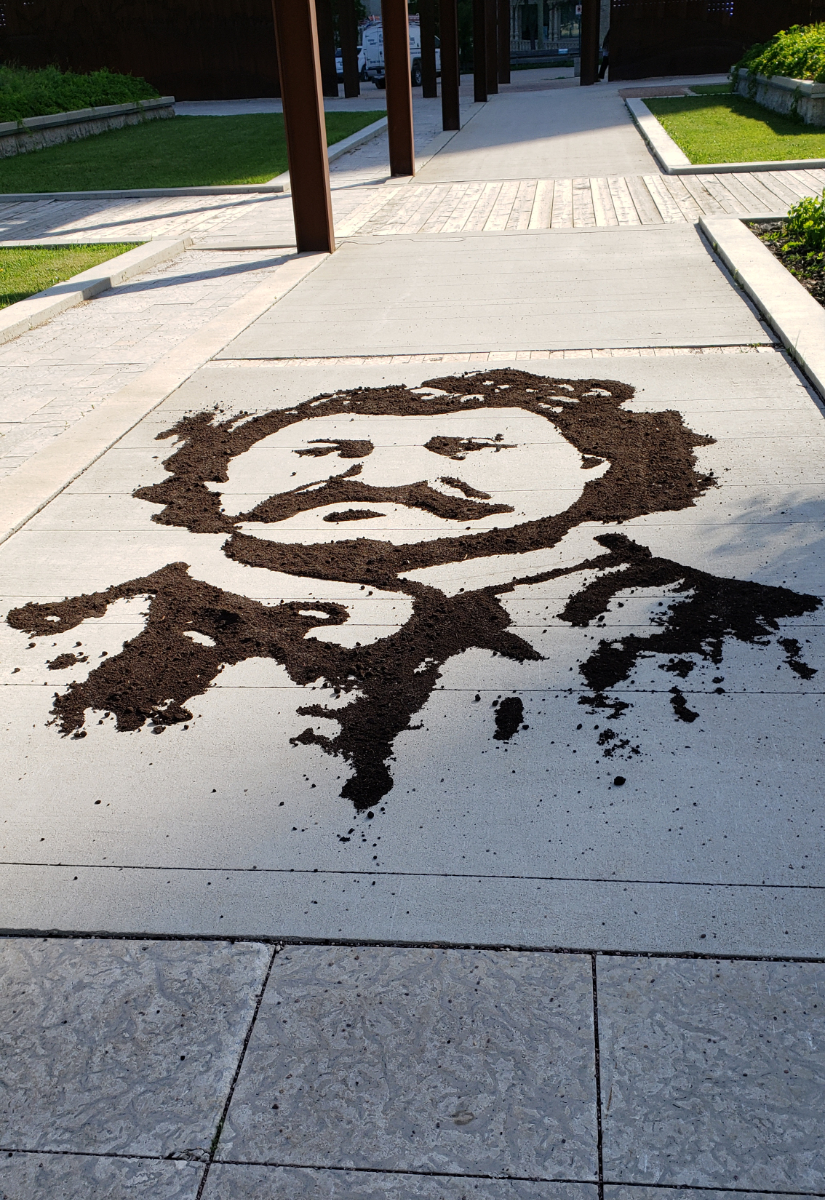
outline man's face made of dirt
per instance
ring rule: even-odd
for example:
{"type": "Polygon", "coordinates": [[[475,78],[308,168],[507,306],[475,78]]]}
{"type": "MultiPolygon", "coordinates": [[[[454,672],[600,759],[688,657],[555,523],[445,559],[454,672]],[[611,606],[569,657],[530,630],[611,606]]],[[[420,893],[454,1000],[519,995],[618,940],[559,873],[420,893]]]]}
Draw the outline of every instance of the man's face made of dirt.
{"type": "Polygon", "coordinates": [[[567,510],[581,495],[588,480],[603,475],[610,464],[596,460],[585,467],[583,455],[546,419],[523,409],[490,409],[432,415],[335,415],[315,417],[270,435],[230,462],[226,482],[207,485],[220,494],[222,511],[236,519],[239,532],[277,542],[335,542],[361,537],[402,544],[497,528],[510,528],[567,510]]]}
{"type": "Polygon", "coordinates": [[[171,478],[136,492],[137,497],[166,505],[154,520],[200,532],[232,534],[223,547],[229,557],[248,564],[304,576],[407,589],[400,577],[418,569],[493,555],[512,555],[553,546],[582,522],[620,522],[643,514],[688,507],[713,481],[697,472],[693,448],[711,441],[690,432],[677,412],[637,413],[624,408],[634,389],[617,381],[549,379],[519,371],[499,370],[484,374],[431,380],[415,390],[401,386],[332,393],[253,417],[201,413],[185,418],[160,437],[180,437],[180,447],[165,462],[171,478]]]}

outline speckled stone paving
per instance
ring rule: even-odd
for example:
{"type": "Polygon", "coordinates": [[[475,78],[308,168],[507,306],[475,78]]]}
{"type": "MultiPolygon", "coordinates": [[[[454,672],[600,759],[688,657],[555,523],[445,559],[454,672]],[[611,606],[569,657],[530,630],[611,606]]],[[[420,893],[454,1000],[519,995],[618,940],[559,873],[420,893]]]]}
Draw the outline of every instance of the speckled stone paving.
{"type": "Polygon", "coordinates": [[[232,1200],[414,1197],[423,1200],[599,1200],[654,1200],[675,1190],[693,1200],[740,1194],[756,1197],[821,1194],[823,1159],[817,1119],[825,1069],[825,966],[807,964],[364,946],[267,946],[248,943],[8,939],[0,944],[3,1091],[0,1184],[16,1200],[39,1196],[232,1200]]]}

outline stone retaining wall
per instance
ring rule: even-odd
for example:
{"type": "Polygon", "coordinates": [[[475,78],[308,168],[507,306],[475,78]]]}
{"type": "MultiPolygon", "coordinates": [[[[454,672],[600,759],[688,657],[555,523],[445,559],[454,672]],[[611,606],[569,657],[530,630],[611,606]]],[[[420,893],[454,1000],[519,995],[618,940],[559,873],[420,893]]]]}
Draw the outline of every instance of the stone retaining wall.
{"type": "Polygon", "coordinates": [[[746,73],[739,75],[735,91],[774,111],[784,114],[797,114],[805,124],[825,126],[825,84],[779,76],[767,77],[757,75],[753,81],[746,73]]]}
{"type": "Polygon", "coordinates": [[[45,116],[26,118],[19,122],[15,121],[0,123],[0,159],[41,149],[50,146],[95,135],[104,131],[142,123],[147,120],[175,117],[174,97],[168,96],[150,100],[96,107],[45,116]]]}

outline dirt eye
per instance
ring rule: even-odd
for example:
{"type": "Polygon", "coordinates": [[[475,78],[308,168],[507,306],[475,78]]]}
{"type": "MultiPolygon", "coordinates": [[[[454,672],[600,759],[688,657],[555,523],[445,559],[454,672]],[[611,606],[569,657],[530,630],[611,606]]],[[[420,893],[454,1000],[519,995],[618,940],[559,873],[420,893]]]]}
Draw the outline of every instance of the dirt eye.
{"type": "Polygon", "coordinates": [[[434,453],[456,460],[464,460],[469,452],[491,449],[495,451],[508,448],[517,448],[512,444],[503,443],[503,435],[498,434],[490,438],[463,438],[443,436],[435,436],[426,443],[424,448],[434,453]]]}
{"type": "Polygon", "coordinates": [[[297,449],[292,452],[301,457],[321,457],[336,453],[341,459],[350,459],[366,457],[373,451],[373,444],[368,440],[328,439],[314,439],[314,444],[302,449],[297,449]]]}

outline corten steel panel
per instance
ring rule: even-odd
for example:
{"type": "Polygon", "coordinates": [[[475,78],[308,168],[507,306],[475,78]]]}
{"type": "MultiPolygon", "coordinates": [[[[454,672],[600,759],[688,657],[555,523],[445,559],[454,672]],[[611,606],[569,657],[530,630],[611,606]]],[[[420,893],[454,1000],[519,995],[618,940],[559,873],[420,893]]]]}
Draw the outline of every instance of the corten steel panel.
{"type": "Polygon", "coordinates": [[[179,100],[257,97],[279,95],[276,48],[269,0],[121,0],[3,0],[5,24],[0,27],[0,59],[35,68],[56,63],[64,69],[86,72],[102,68],[145,77],[163,94],[173,94],[179,100]]]}
{"type": "Polygon", "coordinates": [[[610,31],[610,76],[612,80],[645,78],[672,75],[726,72],[752,44],[765,41],[778,31],[793,25],[825,20],[825,0],[612,0],[610,31]]]}
{"type": "Polygon", "coordinates": [[[440,0],[441,81],[442,101],[442,122],[444,131],[460,129],[460,111],[459,94],[460,76],[458,44],[457,0],[440,0]]]}
{"type": "Polygon", "coordinates": [[[510,44],[511,38],[510,29],[511,11],[510,0],[497,0],[498,14],[498,83],[503,84],[511,83],[510,70],[510,44]]]}
{"type": "Polygon", "coordinates": [[[419,0],[419,9],[421,44],[422,93],[424,97],[433,98],[437,97],[437,79],[435,33],[435,0],[419,0]]]}
{"type": "Polygon", "coordinates": [[[334,251],[335,247],[323,100],[321,90],[320,64],[314,0],[272,0],[272,9],[277,35],[294,220],[298,252],[334,251]]]}
{"type": "Polygon", "coordinates": [[[340,23],[344,92],[346,98],[356,97],[360,95],[360,80],[358,66],[358,25],[355,7],[355,0],[340,0],[340,23]]]}
{"type": "Polygon", "coordinates": [[[600,22],[600,7],[599,0],[583,0],[582,6],[580,52],[581,56],[580,81],[581,86],[587,86],[595,84],[598,77],[600,50],[599,28],[600,22]]]}
{"type": "Polygon", "coordinates": [[[487,91],[489,95],[498,93],[498,5],[497,0],[485,0],[486,28],[486,45],[485,49],[487,69],[487,91]]]}
{"type": "Polygon", "coordinates": [[[382,0],[382,24],[383,28],[390,170],[392,176],[413,176],[415,172],[415,159],[413,125],[408,11],[406,0],[382,0]]]}
{"type": "Polygon", "coordinates": [[[337,81],[334,21],[331,0],[315,0],[319,47],[319,53],[323,95],[338,98],[338,85],[337,81]]]}
{"type": "Polygon", "coordinates": [[[473,63],[474,85],[474,102],[487,102],[486,26],[486,0],[473,0],[473,63]]]}

